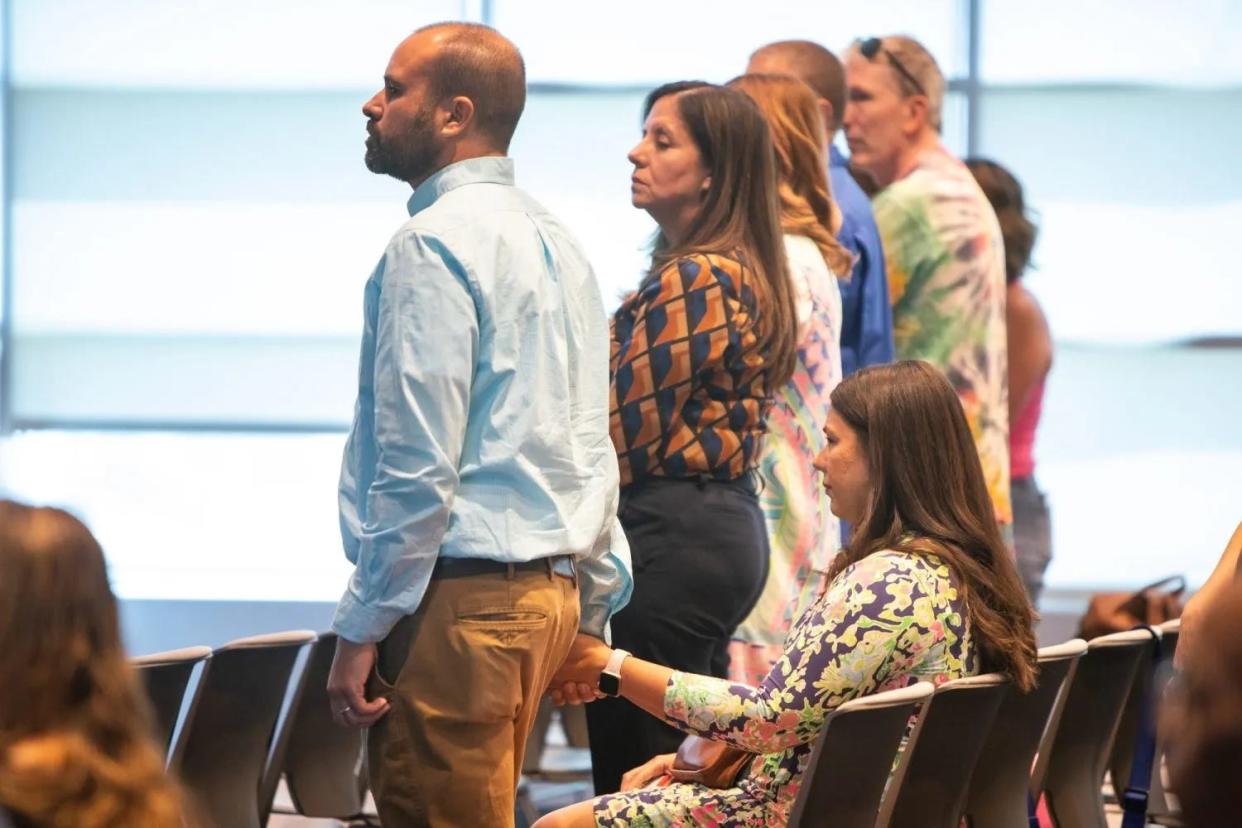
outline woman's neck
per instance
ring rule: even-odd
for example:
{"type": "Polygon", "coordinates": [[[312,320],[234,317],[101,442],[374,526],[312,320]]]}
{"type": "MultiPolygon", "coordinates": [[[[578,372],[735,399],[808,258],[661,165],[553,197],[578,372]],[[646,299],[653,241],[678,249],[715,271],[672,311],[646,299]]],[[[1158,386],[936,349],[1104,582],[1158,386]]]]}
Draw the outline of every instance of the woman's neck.
{"type": "Polygon", "coordinates": [[[689,231],[699,212],[699,207],[695,205],[688,205],[677,212],[663,215],[651,215],[656,221],[670,249],[676,248],[682,245],[689,235],[689,231]]]}

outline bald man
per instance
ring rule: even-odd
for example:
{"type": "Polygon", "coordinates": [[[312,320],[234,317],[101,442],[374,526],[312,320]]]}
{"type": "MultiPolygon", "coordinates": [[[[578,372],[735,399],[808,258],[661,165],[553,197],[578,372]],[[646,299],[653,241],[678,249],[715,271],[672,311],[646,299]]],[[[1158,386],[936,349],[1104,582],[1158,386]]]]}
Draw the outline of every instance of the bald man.
{"type": "Polygon", "coordinates": [[[833,144],[833,138],[840,126],[846,103],[846,92],[843,67],[833,53],[812,41],[788,40],[767,44],[754,52],[747,68],[748,73],[781,74],[799,78],[816,93],[824,124],[829,161],[829,173],[832,195],[841,210],[842,224],[837,233],[838,240],[856,257],[850,280],[838,280],[842,297],[843,316],[840,344],[844,377],[867,365],[892,362],[894,354],[894,340],[883,249],[868,197],[850,174],[847,160],[833,144]]]}
{"type": "Polygon", "coordinates": [[[608,432],[608,326],[594,275],[580,246],[560,222],[514,185],[513,162],[505,155],[525,102],[524,64],[515,46],[486,26],[453,23],[422,28],[396,47],[379,90],[362,108],[367,119],[366,166],[410,184],[409,219],[392,238],[366,286],[358,398],[339,482],[340,521],[346,556],[355,568],[332,623],[339,639],[328,687],[335,718],[345,726],[368,728],[370,782],[385,826],[512,826],[520,758],[541,696],[579,631],[602,638],[606,621],[629,600],[629,551],[615,516],[619,469],[608,432]]]}

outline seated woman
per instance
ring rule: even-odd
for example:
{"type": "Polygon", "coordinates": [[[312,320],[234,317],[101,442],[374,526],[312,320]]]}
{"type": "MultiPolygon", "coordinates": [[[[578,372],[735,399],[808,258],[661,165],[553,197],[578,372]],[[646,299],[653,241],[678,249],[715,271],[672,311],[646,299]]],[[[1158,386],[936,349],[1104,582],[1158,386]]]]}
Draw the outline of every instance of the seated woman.
{"type": "Polygon", "coordinates": [[[163,760],[152,740],[149,715],[134,673],[127,662],[120,638],[116,602],[108,582],[102,551],[85,526],[63,511],[0,501],[0,823],[7,815],[17,828],[134,826],[170,828],[183,825],[179,793],[165,775],[163,760]]]}
{"type": "Polygon", "coordinates": [[[826,713],[849,699],[926,680],[937,683],[985,671],[1003,672],[1023,691],[1034,685],[1036,656],[1031,610],[1011,556],[1000,535],[974,444],[956,393],[945,378],[928,363],[907,361],[860,370],[833,390],[825,432],[827,444],[814,463],[825,479],[833,511],[856,528],[850,542],[832,563],[830,586],[792,627],[782,656],[758,688],[679,672],[614,651],[593,639],[582,638],[554,681],[555,695],[572,702],[594,697],[603,668],[619,675],[619,694],[647,712],[690,733],[721,741],[757,754],[733,788],[715,789],[692,783],[668,782],[672,754],[659,756],[627,775],[630,785],[652,784],[576,804],[547,815],[536,827],[643,825],[784,826],[826,713]]]}

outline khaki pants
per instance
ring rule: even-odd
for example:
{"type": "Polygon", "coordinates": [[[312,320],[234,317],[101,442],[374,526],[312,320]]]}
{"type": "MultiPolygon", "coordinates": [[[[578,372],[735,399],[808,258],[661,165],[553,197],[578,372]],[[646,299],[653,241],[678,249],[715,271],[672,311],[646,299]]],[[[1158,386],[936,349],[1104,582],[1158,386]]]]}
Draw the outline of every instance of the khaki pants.
{"type": "Polygon", "coordinates": [[[543,568],[432,580],[416,614],[403,618],[379,645],[379,658],[367,696],[382,695],[390,700],[390,711],[368,733],[369,780],[383,825],[395,828],[417,828],[421,826],[513,826],[516,788],[525,745],[542,693],[571,646],[579,621],[578,591],[574,581],[543,568]]]}

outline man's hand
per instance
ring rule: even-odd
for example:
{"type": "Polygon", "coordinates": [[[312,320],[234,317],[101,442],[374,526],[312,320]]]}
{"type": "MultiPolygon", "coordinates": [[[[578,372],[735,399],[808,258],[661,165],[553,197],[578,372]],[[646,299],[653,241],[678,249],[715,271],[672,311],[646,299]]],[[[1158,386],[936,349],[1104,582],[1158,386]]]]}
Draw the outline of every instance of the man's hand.
{"type": "Polygon", "coordinates": [[[365,686],[377,656],[376,646],[372,643],[355,643],[339,637],[327,686],[333,717],[338,724],[361,729],[372,725],[388,712],[389,703],[384,697],[369,701],[365,698],[365,686]]]}
{"type": "Polygon", "coordinates": [[[612,651],[602,640],[580,632],[576,637],[566,658],[552,679],[548,692],[555,704],[578,704],[604,697],[597,691],[599,674],[606,665],[612,651]]]}
{"type": "Polygon", "coordinates": [[[622,776],[620,784],[620,791],[631,791],[645,786],[651,782],[669,773],[675,759],[676,753],[669,753],[655,756],[643,764],[627,772],[622,776]]]}

